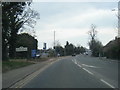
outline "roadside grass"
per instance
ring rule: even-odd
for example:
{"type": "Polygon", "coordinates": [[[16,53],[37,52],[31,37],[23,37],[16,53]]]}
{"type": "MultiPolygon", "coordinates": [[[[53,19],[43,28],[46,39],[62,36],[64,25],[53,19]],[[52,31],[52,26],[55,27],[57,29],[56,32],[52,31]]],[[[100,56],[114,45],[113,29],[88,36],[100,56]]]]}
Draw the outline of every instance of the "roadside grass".
{"type": "Polygon", "coordinates": [[[2,73],[8,72],[8,71],[19,68],[24,67],[29,65],[34,64],[38,62],[46,61],[54,58],[55,59],[58,57],[42,57],[43,58],[28,59],[30,60],[24,59],[11,59],[8,61],[3,61],[2,64],[2,73]]]}
{"type": "Polygon", "coordinates": [[[3,61],[2,64],[2,72],[4,73],[8,71],[22,67],[24,67],[35,63],[26,61],[16,60],[10,60],[8,61],[3,61]]]}

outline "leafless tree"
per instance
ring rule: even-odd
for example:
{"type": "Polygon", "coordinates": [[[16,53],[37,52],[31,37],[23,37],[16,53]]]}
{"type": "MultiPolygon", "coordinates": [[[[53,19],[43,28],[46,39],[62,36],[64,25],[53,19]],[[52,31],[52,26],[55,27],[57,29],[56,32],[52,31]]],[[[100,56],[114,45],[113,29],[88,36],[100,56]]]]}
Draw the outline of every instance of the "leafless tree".
{"type": "Polygon", "coordinates": [[[94,40],[97,34],[96,27],[96,25],[92,24],[91,27],[91,29],[88,33],[91,39],[94,40]]]}
{"type": "Polygon", "coordinates": [[[96,39],[97,33],[96,29],[96,25],[92,24],[91,27],[91,29],[88,33],[90,37],[90,41],[88,42],[90,50],[92,51],[92,56],[99,56],[100,55],[102,51],[101,52],[102,48],[101,50],[102,46],[102,43],[96,39]]]}

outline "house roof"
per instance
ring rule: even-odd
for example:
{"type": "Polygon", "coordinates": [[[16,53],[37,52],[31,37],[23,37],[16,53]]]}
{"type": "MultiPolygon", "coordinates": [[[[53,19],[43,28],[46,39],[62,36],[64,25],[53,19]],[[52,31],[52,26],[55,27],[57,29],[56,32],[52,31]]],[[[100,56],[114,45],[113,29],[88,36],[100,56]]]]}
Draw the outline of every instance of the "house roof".
{"type": "Polygon", "coordinates": [[[107,43],[103,48],[103,51],[107,51],[108,50],[112,47],[115,46],[115,47],[119,45],[120,47],[120,38],[115,38],[115,40],[112,40],[107,43]]]}

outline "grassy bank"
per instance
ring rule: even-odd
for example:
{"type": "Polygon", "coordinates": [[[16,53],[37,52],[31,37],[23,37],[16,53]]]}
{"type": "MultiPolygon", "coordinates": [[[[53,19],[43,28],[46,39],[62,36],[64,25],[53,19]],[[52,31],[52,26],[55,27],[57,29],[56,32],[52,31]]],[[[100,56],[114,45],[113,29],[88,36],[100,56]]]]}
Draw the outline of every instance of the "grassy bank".
{"type": "Polygon", "coordinates": [[[15,69],[26,66],[33,64],[35,63],[24,61],[22,61],[18,60],[20,61],[16,60],[18,61],[12,60],[10,61],[3,61],[2,64],[2,71],[3,73],[13,69],[15,69]]]}
{"type": "Polygon", "coordinates": [[[30,60],[24,59],[11,59],[8,61],[3,61],[2,64],[2,72],[4,73],[11,70],[23,67],[33,64],[39,62],[46,61],[52,58],[55,58],[53,57],[42,57],[42,58],[28,59],[30,60]]]}

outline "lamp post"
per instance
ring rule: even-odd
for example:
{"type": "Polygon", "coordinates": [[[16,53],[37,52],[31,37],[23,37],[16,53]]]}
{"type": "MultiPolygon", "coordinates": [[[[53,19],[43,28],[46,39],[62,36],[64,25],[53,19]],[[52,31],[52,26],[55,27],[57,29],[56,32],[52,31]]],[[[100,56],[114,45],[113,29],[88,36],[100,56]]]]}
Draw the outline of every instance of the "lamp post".
{"type": "Polygon", "coordinates": [[[118,38],[120,38],[120,0],[118,3],[118,38]]]}

